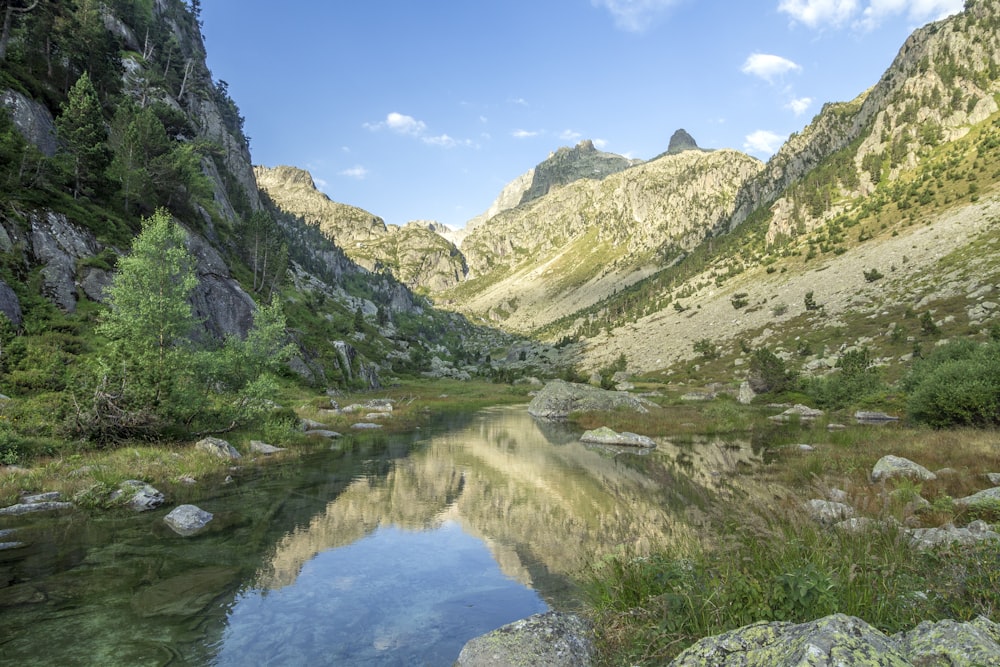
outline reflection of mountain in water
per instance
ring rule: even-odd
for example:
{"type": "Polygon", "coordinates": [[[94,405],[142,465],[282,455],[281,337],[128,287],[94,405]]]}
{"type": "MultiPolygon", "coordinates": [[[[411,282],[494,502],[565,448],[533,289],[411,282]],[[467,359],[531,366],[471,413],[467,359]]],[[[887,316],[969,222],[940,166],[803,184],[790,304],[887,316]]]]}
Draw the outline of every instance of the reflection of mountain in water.
{"type": "Polygon", "coordinates": [[[409,457],[397,459],[384,477],[356,479],[307,524],[280,538],[273,555],[258,574],[257,586],[273,590],[292,584],[304,564],[322,551],[351,543],[385,524],[416,531],[437,526],[447,518],[458,522],[466,532],[486,541],[505,574],[526,584],[532,581],[527,566],[539,564],[552,575],[573,575],[602,554],[623,546],[643,552],[653,545],[682,538],[691,530],[678,518],[685,505],[702,496],[717,472],[729,470],[752,457],[748,447],[733,449],[714,443],[681,448],[666,444],[649,456],[614,453],[580,444],[575,433],[563,426],[536,422],[523,408],[499,408],[482,412],[471,424],[421,442],[409,457]]]}

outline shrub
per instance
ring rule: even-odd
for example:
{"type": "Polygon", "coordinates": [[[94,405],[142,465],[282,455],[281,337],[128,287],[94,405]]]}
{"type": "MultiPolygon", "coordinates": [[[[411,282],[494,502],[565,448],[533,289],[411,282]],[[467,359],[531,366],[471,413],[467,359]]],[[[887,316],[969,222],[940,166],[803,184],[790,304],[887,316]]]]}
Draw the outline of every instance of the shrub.
{"type": "Polygon", "coordinates": [[[718,349],[714,342],[707,338],[703,338],[694,342],[693,347],[694,351],[700,355],[704,360],[711,360],[717,358],[719,355],[718,349]]]}
{"type": "Polygon", "coordinates": [[[939,428],[962,425],[983,427],[1000,425],[1000,343],[992,342],[978,346],[968,341],[956,341],[936,350],[928,358],[918,361],[902,385],[911,390],[907,403],[907,412],[914,420],[939,428]]]}
{"type": "Polygon", "coordinates": [[[795,379],[795,375],[787,369],[785,361],[766,348],[760,348],[755,350],[749,364],[748,379],[751,389],[758,394],[783,391],[791,386],[795,379]]]}

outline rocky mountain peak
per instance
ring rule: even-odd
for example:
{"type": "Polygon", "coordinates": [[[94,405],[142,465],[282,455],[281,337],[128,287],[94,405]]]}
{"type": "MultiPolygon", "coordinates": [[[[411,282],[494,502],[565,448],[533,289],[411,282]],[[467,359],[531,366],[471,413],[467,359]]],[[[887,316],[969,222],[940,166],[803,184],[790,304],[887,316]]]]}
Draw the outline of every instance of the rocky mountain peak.
{"type": "Polygon", "coordinates": [[[698,150],[699,148],[694,138],[685,130],[682,127],[674,132],[670,139],[667,154],[673,154],[688,150],[698,150]]]}

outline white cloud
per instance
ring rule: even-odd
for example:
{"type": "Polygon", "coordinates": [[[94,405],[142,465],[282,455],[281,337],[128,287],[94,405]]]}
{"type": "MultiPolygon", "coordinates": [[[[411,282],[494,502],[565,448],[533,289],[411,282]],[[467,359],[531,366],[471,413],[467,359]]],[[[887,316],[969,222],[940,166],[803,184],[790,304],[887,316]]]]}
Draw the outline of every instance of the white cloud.
{"type": "Polygon", "coordinates": [[[781,0],[778,7],[778,11],[787,13],[795,20],[813,28],[825,27],[826,25],[839,26],[844,24],[856,14],[859,6],[857,0],[781,0]]]}
{"type": "Polygon", "coordinates": [[[610,12],[618,28],[631,32],[642,32],[648,28],[654,20],[668,9],[677,4],[679,0],[592,0],[592,4],[597,7],[603,7],[610,12]]]}
{"type": "Polygon", "coordinates": [[[747,59],[740,70],[744,73],[757,76],[771,83],[774,78],[782,75],[790,71],[799,71],[803,68],[796,63],[783,57],[771,54],[753,53],[747,59]]]}
{"type": "Polygon", "coordinates": [[[419,138],[424,144],[447,148],[458,146],[473,147],[477,145],[471,140],[459,140],[444,134],[433,136],[427,135],[427,124],[411,116],[396,112],[392,112],[387,115],[385,120],[376,123],[366,122],[362,126],[372,131],[379,131],[386,128],[397,134],[419,138]]]}
{"type": "Polygon", "coordinates": [[[789,109],[797,116],[803,114],[812,104],[813,100],[808,97],[804,97],[800,98],[796,98],[791,100],[785,107],[789,109]]]}
{"type": "Polygon", "coordinates": [[[362,180],[366,178],[369,172],[366,168],[360,165],[354,165],[356,166],[340,171],[339,175],[357,179],[358,180],[362,180]]]}
{"type": "Polygon", "coordinates": [[[851,23],[852,27],[868,30],[876,29],[885,19],[904,14],[912,23],[922,23],[932,20],[937,20],[962,11],[965,0],[870,0],[863,2],[856,0],[780,0],[778,11],[786,13],[794,20],[815,29],[830,27],[837,28],[851,23]]]}
{"type": "Polygon", "coordinates": [[[576,141],[583,137],[581,133],[574,131],[570,129],[566,129],[559,135],[561,140],[568,141],[576,141]]]}
{"type": "Polygon", "coordinates": [[[965,0],[871,0],[870,5],[863,10],[861,20],[857,22],[861,28],[869,30],[876,28],[884,20],[894,15],[905,14],[910,21],[916,23],[922,23],[933,20],[937,20],[962,11],[965,0]]]}
{"type": "Polygon", "coordinates": [[[509,103],[520,106],[525,106],[525,107],[529,106],[528,102],[523,98],[513,98],[508,100],[509,103]]]}
{"type": "Polygon", "coordinates": [[[604,139],[596,138],[598,139],[593,139],[594,146],[600,150],[602,150],[607,147],[608,141],[604,139]]]}
{"type": "Polygon", "coordinates": [[[328,184],[327,181],[320,178],[314,178],[314,183],[318,189],[322,191],[328,184]]]}
{"type": "Polygon", "coordinates": [[[744,144],[744,149],[749,153],[761,154],[769,156],[776,152],[786,138],[770,131],[764,130],[758,130],[746,136],[744,144]]]}
{"type": "Polygon", "coordinates": [[[534,137],[539,135],[541,133],[537,131],[532,131],[521,129],[516,129],[510,134],[515,138],[521,139],[534,137]]]}

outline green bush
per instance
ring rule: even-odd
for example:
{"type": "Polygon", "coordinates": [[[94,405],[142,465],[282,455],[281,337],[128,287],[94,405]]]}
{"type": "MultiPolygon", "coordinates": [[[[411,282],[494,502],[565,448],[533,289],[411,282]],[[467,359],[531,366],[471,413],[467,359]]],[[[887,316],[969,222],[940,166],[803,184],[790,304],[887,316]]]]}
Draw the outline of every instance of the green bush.
{"type": "Polygon", "coordinates": [[[787,370],[785,361],[766,348],[760,348],[755,350],[749,364],[748,373],[748,381],[752,390],[758,394],[783,391],[791,387],[795,379],[795,374],[787,370]]]}
{"type": "Polygon", "coordinates": [[[939,428],[954,426],[976,426],[980,427],[1000,425],[1000,343],[994,341],[979,345],[967,340],[953,341],[937,349],[925,359],[918,360],[902,383],[903,388],[908,391],[907,412],[912,419],[939,428]]]}
{"type": "Polygon", "coordinates": [[[879,371],[874,365],[874,360],[866,347],[845,352],[837,362],[838,372],[822,378],[811,378],[803,382],[800,388],[822,407],[836,409],[863,403],[865,399],[883,390],[884,386],[879,371]]]}

